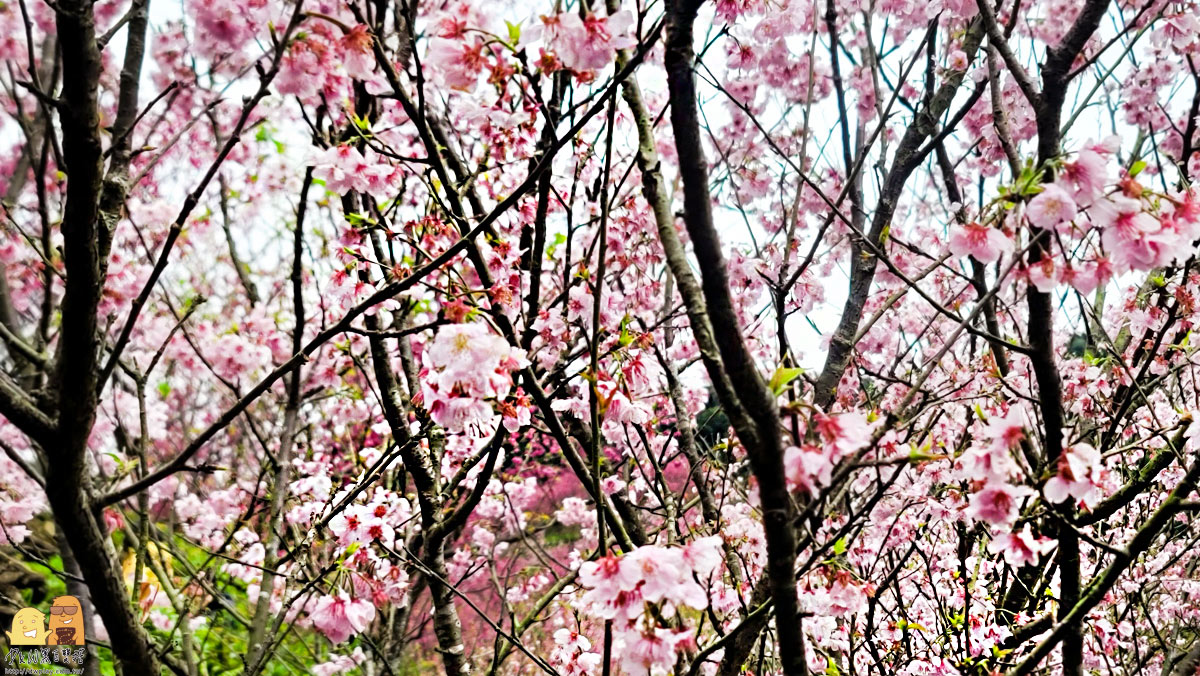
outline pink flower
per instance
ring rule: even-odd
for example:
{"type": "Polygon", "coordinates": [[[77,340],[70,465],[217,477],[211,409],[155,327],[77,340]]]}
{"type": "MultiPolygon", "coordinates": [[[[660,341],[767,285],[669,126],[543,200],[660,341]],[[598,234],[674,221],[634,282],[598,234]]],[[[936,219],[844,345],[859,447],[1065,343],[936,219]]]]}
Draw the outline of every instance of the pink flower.
{"type": "MultiPolygon", "coordinates": [[[[522,351],[510,347],[507,342],[482,322],[445,325],[421,355],[426,366],[421,373],[421,401],[434,420],[451,432],[494,430],[496,414],[489,400],[505,398],[512,383],[511,372],[525,367],[528,363],[522,351]]],[[[508,410],[501,406],[504,414],[518,424],[524,416],[516,407],[526,408],[519,400],[508,410]]]]}
{"type": "Polygon", "coordinates": [[[644,599],[651,602],[661,601],[674,591],[682,576],[682,571],[678,563],[682,563],[677,550],[663,549],[655,547],[639,547],[624,558],[623,565],[629,566],[635,571],[642,583],[641,591],[644,599]]]}
{"type": "Polygon", "coordinates": [[[1012,250],[1013,244],[1000,230],[976,223],[971,223],[953,229],[950,236],[949,245],[949,251],[956,256],[970,255],[982,263],[989,263],[997,261],[1004,253],[1012,250]]]}
{"type": "Polygon", "coordinates": [[[621,557],[607,556],[595,562],[584,562],[579,569],[579,582],[589,590],[584,596],[583,601],[596,614],[607,619],[623,616],[630,620],[641,616],[644,602],[668,602],[675,605],[701,609],[707,607],[709,602],[706,592],[695,580],[693,565],[708,566],[712,564],[711,539],[698,543],[692,551],[677,547],[642,546],[621,557]]]}
{"type": "Polygon", "coordinates": [[[393,171],[387,164],[378,163],[378,156],[368,149],[366,156],[352,145],[338,145],[319,154],[313,160],[315,177],[325,181],[327,191],[340,194],[352,191],[380,194],[388,188],[387,182],[393,171]]]}
{"type": "Polygon", "coordinates": [[[1090,507],[1099,496],[1098,484],[1101,470],[1101,454],[1090,445],[1081,443],[1071,447],[1058,458],[1058,473],[1047,481],[1044,488],[1044,494],[1049,501],[1057,504],[1065,501],[1069,497],[1075,499],[1080,506],[1090,507]]]}
{"type": "Polygon", "coordinates": [[[993,443],[974,447],[965,452],[961,459],[963,477],[972,481],[1005,481],[1014,476],[1019,468],[1010,456],[1010,451],[1006,448],[993,443]]]}
{"type": "Polygon", "coordinates": [[[1025,524],[1024,528],[1018,532],[1009,532],[996,535],[988,545],[988,552],[992,554],[1002,554],[1007,562],[1014,567],[1019,567],[1036,563],[1039,557],[1054,548],[1054,542],[1047,538],[1034,538],[1031,533],[1029,524],[1025,524]]]}
{"type": "Polygon", "coordinates": [[[815,414],[813,420],[815,428],[821,436],[824,441],[834,447],[833,459],[855,452],[869,445],[871,441],[871,427],[863,413],[857,411],[853,411],[834,416],[830,416],[820,413],[815,414]]]}
{"type": "Polygon", "coordinates": [[[657,671],[669,671],[675,662],[677,650],[692,640],[692,632],[688,630],[675,631],[655,626],[651,631],[634,633],[626,637],[624,650],[620,651],[621,669],[631,676],[641,676],[657,671]]]}
{"type": "Polygon", "coordinates": [[[571,321],[579,321],[586,329],[590,329],[594,310],[594,302],[586,283],[580,283],[572,286],[568,294],[567,305],[567,318],[571,321]]]}
{"type": "Polygon", "coordinates": [[[527,395],[518,387],[510,401],[500,402],[498,407],[502,415],[502,423],[509,432],[517,432],[530,424],[531,420],[531,403],[527,395]]]}
{"type": "Polygon", "coordinates": [[[1099,258],[1096,260],[1073,268],[1069,266],[1065,267],[1061,273],[1063,282],[1072,286],[1083,295],[1089,294],[1101,285],[1105,285],[1112,278],[1114,271],[1111,262],[1105,258],[1099,258]]]}
{"type": "Polygon", "coordinates": [[[361,543],[365,541],[365,532],[363,528],[363,521],[353,508],[336,515],[328,523],[329,530],[338,538],[338,543],[344,547],[356,542],[361,543]]]}
{"type": "Polygon", "coordinates": [[[1028,426],[1028,419],[1024,409],[1019,406],[1012,406],[1005,415],[992,417],[984,429],[984,434],[997,445],[1006,449],[1015,448],[1025,437],[1025,430],[1028,426]]]}
{"type": "Polygon", "coordinates": [[[683,560],[697,575],[703,576],[707,575],[717,568],[723,559],[722,544],[722,538],[718,535],[695,539],[684,546],[682,554],[683,560]]]}
{"type": "Polygon", "coordinates": [[[1144,270],[1163,264],[1174,255],[1174,237],[1163,231],[1161,222],[1152,215],[1143,211],[1141,202],[1118,196],[1110,200],[1102,200],[1092,209],[1095,213],[1093,220],[1104,229],[1101,238],[1102,244],[1119,270],[1131,269],[1144,270]]]}
{"type": "Polygon", "coordinates": [[[584,676],[593,672],[602,659],[600,655],[591,651],[591,643],[586,636],[566,628],[559,628],[553,635],[555,646],[551,653],[550,660],[552,665],[568,676],[584,676]]]}
{"type": "Polygon", "coordinates": [[[341,655],[331,656],[330,660],[315,665],[311,667],[311,672],[313,676],[334,676],[338,674],[344,674],[354,670],[366,660],[366,656],[361,647],[356,647],[354,651],[351,655],[341,655]]]}
{"type": "Polygon", "coordinates": [[[785,474],[789,489],[794,491],[799,490],[811,494],[815,493],[817,487],[828,485],[831,480],[833,463],[827,455],[818,446],[806,445],[802,448],[791,446],[785,451],[784,462],[785,474]]]}
{"type": "Polygon", "coordinates": [[[314,38],[294,41],[281,61],[280,69],[274,83],[278,93],[294,95],[303,100],[311,99],[320,93],[326,78],[326,69],[322,58],[327,50],[324,43],[314,38]]]}
{"type": "Polygon", "coordinates": [[[565,67],[578,72],[599,70],[611,63],[615,57],[616,50],[632,47],[637,42],[626,33],[633,22],[633,15],[627,10],[608,17],[589,14],[584,18],[573,12],[567,12],[551,17],[543,17],[546,32],[550,37],[549,42],[565,67]]]}
{"type": "Polygon", "coordinates": [[[1056,285],[1055,276],[1055,264],[1052,258],[1047,257],[1035,263],[1028,268],[1029,280],[1041,293],[1049,293],[1053,291],[1056,285]]]}
{"type": "Polygon", "coordinates": [[[588,594],[594,602],[608,603],[616,600],[621,593],[631,591],[636,588],[640,578],[639,573],[633,566],[626,564],[623,557],[610,555],[593,562],[584,562],[579,569],[579,579],[581,584],[591,590],[588,594]]]}
{"type": "Polygon", "coordinates": [[[1166,18],[1162,26],[1154,35],[1155,41],[1161,41],[1169,45],[1170,49],[1177,53],[1194,52],[1196,39],[1200,34],[1200,21],[1193,12],[1185,11],[1166,18]]]}
{"type": "Polygon", "coordinates": [[[970,518],[986,522],[994,526],[1009,526],[1016,518],[1018,513],[1019,499],[1033,492],[1027,488],[996,481],[989,481],[982,490],[975,493],[970,497],[967,514],[970,518]]]}
{"type": "Polygon", "coordinates": [[[1057,228],[1064,223],[1068,223],[1074,219],[1077,213],[1077,209],[1074,198],[1056,184],[1050,183],[1045,186],[1042,191],[1029,202],[1026,209],[1026,215],[1030,223],[1037,228],[1044,229],[1057,228]]]}
{"type": "Polygon", "coordinates": [[[868,599],[866,591],[862,585],[855,582],[846,571],[840,571],[828,590],[828,604],[827,612],[835,617],[844,617],[861,611],[866,606],[868,599]]]}
{"type": "Polygon", "coordinates": [[[479,75],[486,65],[486,61],[483,55],[483,43],[477,40],[470,45],[461,40],[436,37],[430,40],[426,61],[432,72],[432,78],[435,82],[456,90],[467,92],[473,91],[477,84],[479,75]]]}
{"type": "Polygon", "coordinates": [[[950,70],[961,71],[965,71],[969,65],[969,60],[965,52],[960,49],[956,49],[950,53],[947,60],[947,66],[950,70]]]}
{"type": "Polygon", "coordinates": [[[365,81],[373,79],[374,75],[375,59],[373,51],[373,39],[367,26],[359,23],[343,36],[341,40],[341,45],[343,49],[343,67],[352,78],[365,81]]]}
{"type": "Polygon", "coordinates": [[[1077,154],[1074,161],[1064,162],[1059,182],[1071,187],[1073,200],[1076,204],[1087,205],[1100,196],[1108,180],[1107,169],[1107,160],[1094,149],[1090,148],[1081,151],[1077,154]]]}
{"type": "Polygon", "coordinates": [[[622,370],[626,383],[633,392],[642,392],[651,387],[658,372],[657,367],[647,358],[643,350],[631,350],[629,359],[625,364],[622,370]]]}
{"type": "Polygon", "coordinates": [[[1074,266],[1068,263],[1058,270],[1058,275],[1059,281],[1072,287],[1085,296],[1091,293],[1097,287],[1097,281],[1094,274],[1089,274],[1089,266],[1074,266]]]}
{"type": "Polygon", "coordinates": [[[368,601],[362,600],[351,600],[345,592],[339,592],[337,596],[324,596],[319,599],[309,614],[314,626],[320,631],[334,644],[342,643],[352,635],[363,632],[375,616],[375,606],[368,601]]]}
{"type": "Polygon", "coordinates": [[[206,0],[192,3],[190,9],[195,19],[196,49],[199,53],[207,57],[211,57],[239,52],[247,42],[252,42],[259,26],[265,22],[261,4],[255,3],[241,3],[230,0],[206,0]]]}
{"type": "Polygon", "coordinates": [[[443,399],[438,399],[432,402],[428,410],[433,420],[451,432],[461,432],[469,429],[482,430],[490,427],[494,420],[495,414],[491,406],[485,400],[466,397],[451,397],[443,399]]]}
{"type": "Polygon", "coordinates": [[[624,393],[617,391],[611,397],[606,414],[606,419],[613,420],[621,423],[642,424],[650,421],[653,416],[649,406],[644,402],[633,402],[624,393]]]}

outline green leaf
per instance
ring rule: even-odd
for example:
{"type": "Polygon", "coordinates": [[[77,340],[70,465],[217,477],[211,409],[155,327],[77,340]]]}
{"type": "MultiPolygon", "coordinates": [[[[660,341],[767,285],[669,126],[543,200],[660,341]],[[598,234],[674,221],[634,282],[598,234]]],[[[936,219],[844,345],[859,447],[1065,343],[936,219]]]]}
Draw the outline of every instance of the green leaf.
{"type": "Polygon", "coordinates": [[[168,381],[164,381],[157,386],[158,393],[164,398],[168,396],[171,390],[171,387],[168,381]]]}
{"type": "Polygon", "coordinates": [[[619,344],[623,347],[628,347],[633,341],[633,336],[626,325],[622,324],[621,331],[619,338],[619,344]]]}
{"type": "Polygon", "coordinates": [[[1128,171],[1130,177],[1136,177],[1140,173],[1146,168],[1147,164],[1144,160],[1138,160],[1132,164],[1128,171]]]}
{"type": "Polygon", "coordinates": [[[351,226],[356,227],[374,226],[378,224],[374,219],[363,213],[351,213],[344,215],[351,226]]]}
{"type": "Polygon", "coordinates": [[[777,396],[783,393],[789,384],[802,374],[804,373],[804,369],[799,367],[781,367],[775,372],[770,381],[769,385],[773,393],[777,396]]]}
{"type": "Polygon", "coordinates": [[[840,556],[844,554],[846,550],[847,546],[847,542],[844,536],[837,540],[834,544],[832,549],[835,554],[840,556]]]}
{"type": "Polygon", "coordinates": [[[546,246],[545,253],[545,259],[552,259],[557,248],[559,246],[567,241],[567,238],[561,233],[556,233],[553,241],[546,246]]]}
{"type": "Polygon", "coordinates": [[[510,46],[516,46],[520,39],[521,30],[520,25],[511,23],[507,21],[505,21],[508,31],[508,38],[510,46]]]}

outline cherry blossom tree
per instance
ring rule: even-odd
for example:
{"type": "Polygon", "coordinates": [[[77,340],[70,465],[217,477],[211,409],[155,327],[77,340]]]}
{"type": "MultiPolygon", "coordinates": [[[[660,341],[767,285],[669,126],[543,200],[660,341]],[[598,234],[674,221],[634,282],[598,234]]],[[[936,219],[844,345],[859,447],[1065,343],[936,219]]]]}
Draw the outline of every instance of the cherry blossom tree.
{"type": "Polygon", "coordinates": [[[0,312],[0,616],[68,593],[82,601],[87,674],[474,674],[1009,674],[1200,674],[1200,393],[1192,328],[1200,318],[1200,4],[1190,0],[899,0],[429,1],[292,0],[21,0],[2,4],[0,312]]]}

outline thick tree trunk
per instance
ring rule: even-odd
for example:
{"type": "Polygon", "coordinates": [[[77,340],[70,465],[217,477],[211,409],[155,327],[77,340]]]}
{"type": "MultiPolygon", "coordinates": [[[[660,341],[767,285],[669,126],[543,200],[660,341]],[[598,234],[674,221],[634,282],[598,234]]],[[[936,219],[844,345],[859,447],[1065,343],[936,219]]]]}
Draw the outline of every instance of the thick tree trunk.
{"type": "MultiPolygon", "coordinates": [[[[86,583],[73,578],[68,578],[66,585],[68,594],[76,597],[80,602],[84,632],[86,637],[95,637],[95,628],[93,620],[94,606],[91,600],[90,591],[86,583]]],[[[77,578],[83,578],[83,572],[63,532],[60,530],[56,533],[64,572],[77,578]]],[[[86,656],[82,665],[84,676],[100,676],[99,662],[96,658],[96,647],[90,643],[85,646],[86,656]]]]}
{"type": "Polygon", "coordinates": [[[158,663],[148,637],[137,618],[121,575],[116,555],[96,514],[87,506],[83,486],[59,478],[47,482],[47,494],[57,523],[75,556],[89,591],[91,600],[104,623],[114,657],[121,663],[125,674],[156,676],[160,673],[158,663]]]}
{"type": "MultiPolygon", "coordinates": [[[[57,419],[51,443],[43,446],[56,475],[47,484],[47,496],[58,525],[75,556],[111,640],[112,650],[127,674],[158,675],[158,662],[148,637],[136,617],[122,579],[117,559],[87,492],[86,454],[97,407],[100,340],[96,314],[104,283],[111,229],[124,205],[124,182],[118,179],[108,192],[108,211],[100,209],[104,183],[98,94],[101,63],[91,2],[67,0],[56,5],[57,26],[64,69],[60,115],[67,179],[66,204],[62,224],[66,284],[61,309],[62,323],[52,386],[57,395],[57,419]]],[[[146,2],[138,2],[131,22],[117,122],[118,144],[127,144],[127,133],[137,109],[137,87],[144,44],[146,2]]],[[[119,179],[126,159],[114,158],[114,168],[119,179]]]]}
{"type": "Polygon", "coordinates": [[[808,674],[808,669],[798,604],[795,575],[796,539],[794,528],[795,510],[784,478],[782,441],[778,406],[745,345],[729,289],[728,274],[713,220],[707,163],[702,147],[693,65],[693,27],[698,4],[676,1],[668,6],[666,50],[664,60],[668,76],[672,122],[684,190],[685,220],[702,273],[701,286],[725,373],[751,420],[735,428],[750,460],[759,488],[768,553],[767,574],[775,603],[780,660],[785,674],[808,674]]]}

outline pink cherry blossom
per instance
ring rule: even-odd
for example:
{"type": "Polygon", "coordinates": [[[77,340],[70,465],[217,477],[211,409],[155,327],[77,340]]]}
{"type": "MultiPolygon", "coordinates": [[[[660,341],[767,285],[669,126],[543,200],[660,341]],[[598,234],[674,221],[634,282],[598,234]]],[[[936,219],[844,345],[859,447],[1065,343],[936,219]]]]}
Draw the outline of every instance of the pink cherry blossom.
{"type": "Polygon", "coordinates": [[[613,393],[612,397],[609,401],[607,416],[612,419],[623,423],[640,424],[648,422],[652,417],[652,413],[647,405],[643,402],[632,401],[623,393],[618,391],[613,393]]]}
{"type": "Polygon", "coordinates": [[[1074,199],[1064,190],[1055,183],[1049,183],[1027,204],[1026,215],[1030,223],[1037,228],[1046,229],[1058,229],[1076,217],[1077,209],[1074,199]]]}
{"type": "Polygon", "coordinates": [[[1075,499],[1080,506],[1087,507],[1093,505],[1099,497],[1098,485],[1102,471],[1100,454],[1090,445],[1081,443],[1068,448],[1058,460],[1058,473],[1047,481],[1043,490],[1047,499],[1054,503],[1060,503],[1070,498],[1075,499]]]}
{"type": "Polygon", "coordinates": [[[970,223],[965,225],[952,227],[949,243],[949,251],[956,256],[971,256],[983,263],[995,262],[1004,254],[1012,250],[1012,241],[998,229],[976,223],[970,223]]]}
{"type": "Polygon", "coordinates": [[[625,674],[641,676],[669,669],[674,664],[677,651],[692,640],[690,631],[678,631],[660,628],[647,632],[632,632],[626,636],[625,650],[621,651],[620,664],[625,674]]]}
{"type": "Polygon", "coordinates": [[[600,663],[602,655],[591,651],[592,645],[588,638],[574,631],[562,627],[554,632],[555,647],[550,656],[550,662],[563,673],[572,676],[583,676],[592,672],[600,663]]]}
{"type": "Polygon", "coordinates": [[[1004,415],[991,417],[984,429],[984,435],[991,440],[998,446],[1005,449],[1011,449],[1015,447],[1026,438],[1026,431],[1029,426],[1028,415],[1023,407],[1019,405],[1013,405],[1004,415]]]}
{"type": "Polygon", "coordinates": [[[1081,205],[1089,205],[1100,195],[1108,178],[1107,162],[1101,154],[1091,149],[1083,149],[1071,160],[1066,161],[1063,165],[1061,182],[1071,190],[1073,201],[1081,205]]]}
{"type": "Polygon", "coordinates": [[[543,17],[545,32],[549,37],[549,42],[566,68],[577,71],[591,71],[603,68],[614,60],[616,50],[631,47],[636,43],[627,33],[633,22],[633,15],[627,10],[623,10],[610,17],[589,14],[582,18],[574,12],[565,12],[552,17],[543,17]]]}
{"type": "Polygon", "coordinates": [[[1049,293],[1053,291],[1057,283],[1055,265],[1053,258],[1046,258],[1031,265],[1028,269],[1030,283],[1043,293],[1049,293]]]}
{"type": "Polygon", "coordinates": [[[324,634],[332,643],[337,644],[344,642],[351,636],[363,632],[375,617],[375,606],[368,601],[357,599],[352,600],[345,592],[340,592],[335,596],[323,596],[316,601],[309,614],[314,626],[324,634]]]}
{"type": "Polygon", "coordinates": [[[1031,494],[1031,489],[997,481],[988,481],[980,491],[971,494],[966,512],[969,517],[995,526],[1006,527],[1016,519],[1021,499],[1031,494]]]}
{"type": "Polygon", "coordinates": [[[969,65],[969,59],[965,52],[960,49],[950,52],[946,66],[952,70],[965,70],[969,65]]]}
{"type": "Polygon", "coordinates": [[[1036,563],[1039,557],[1052,550],[1055,542],[1046,538],[1034,538],[1031,533],[1029,524],[1025,524],[1020,531],[1010,532],[1002,532],[994,536],[988,546],[989,553],[996,554],[1002,554],[1005,560],[1014,567],[1019,567],[1036,563]]]}
{"type": "MultiPolygon", "coordinates": [[[[511,371],[523,368],[527,363],[521,351],[512,348],[483,323],[472,322],[445,326],[422,355],[426,366],[421,384],[422,402],[435,420],[451,431],[482,430],[494,427],[496,415],[490,400],[506,394],[511,385],[511,371]]],[[[519,417],[514,407],[513,413],[519,417]]]]}
{"type": "Polygon", "coordinates": [[[374,78],[375,58],[372,50],[373,39],[367,26],[358,23],[340,39],[344,55],[343,66],[351,77],[366,81],[374,78]]]}
{"type": "Polygon", "coordinates": [[[461,40],[436,37],[430,40],[428,52],[426,58],[436,80],[441,84],[451,89],[470,93],[477,85],[479,76],[485,65],[482,42],[465,43],[461,40]]]}
{"type": "Polygon", "coordinates": [[[702,576],[708,575],[718,567],[723,559],[721,548],[722,540],[720,536],[711,536],[695,539],[684,546],[682,553],[683,562],[696,574],[702,576]]]}
{"type": "Polygon", "coordinates": [[[349,655],[335,655],[329,660],[313,666],[311,671],[314,676],[334,676],[338,674],[343,674],[356,668],[368,659],[361,646],[359,646],[349,655]]]}

